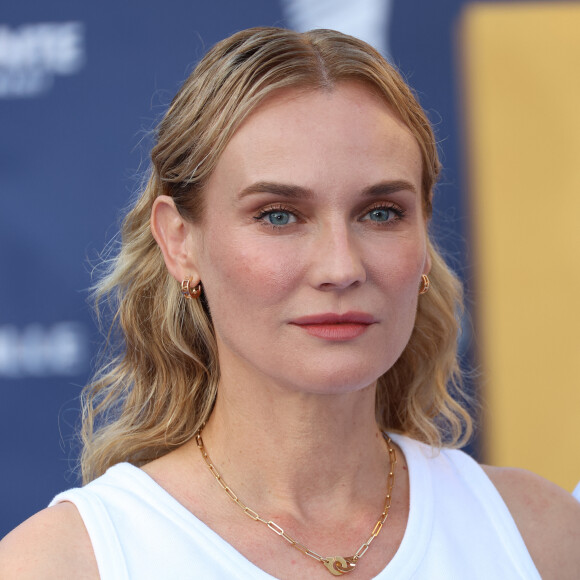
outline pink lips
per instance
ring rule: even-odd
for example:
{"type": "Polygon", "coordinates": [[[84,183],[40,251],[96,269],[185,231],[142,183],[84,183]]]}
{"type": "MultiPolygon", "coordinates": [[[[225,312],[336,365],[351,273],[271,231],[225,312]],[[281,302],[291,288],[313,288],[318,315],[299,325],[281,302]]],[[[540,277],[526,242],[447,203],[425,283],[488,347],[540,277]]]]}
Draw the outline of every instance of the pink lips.
{"type": "Polygon", "coordinates": [[[377,322],[375,318],[369,314],[360,312],[348,312],[343,314],[326,313],[322,314],[301,317],[292,321],[291,324],[301,327],[309,334],[316,337],[332,341],[344,341],[353,339],[361,335],[367,331],[369,327],[377,322]]]}

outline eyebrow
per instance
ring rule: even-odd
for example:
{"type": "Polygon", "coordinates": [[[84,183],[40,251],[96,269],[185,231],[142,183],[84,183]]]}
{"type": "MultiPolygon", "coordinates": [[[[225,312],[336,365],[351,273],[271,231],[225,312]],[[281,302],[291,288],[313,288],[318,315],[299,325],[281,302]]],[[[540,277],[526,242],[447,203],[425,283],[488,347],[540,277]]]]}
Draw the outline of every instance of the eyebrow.
{"type": "MultiPolygon", "coordinates": [[[[266,193],[277,195],[291,199],[296,198],[311,199],[314,195],[311,189],[295,185],[265,181],[261,181],[252,184],[241,190],[238,196],[239,199],[253,194],[266,193]]],[[[417,194],[417,189],[411,182],[404,180],[394,180],[381,182],[365,187],[361,192],[363,197],[376,197],[386,195],[390,195],[402,191],[410,191],[417,194]]]]}
{"type": "Polygon", "coordinates": [[[362,192],[363,196],[373,197],[375,196],[390,195],[402,191],[410,191],[415,194],[417,194],[417,189],[411,182],[404,180],[394,180],[392,181],[386,181],[375,184],[368,187],[364,188],[362,192]]]}
{"type": "Polygon", "coordinates": [[[295,185],[273,182],[261,181],[252,184],[242,190],[238,196],[240,199],[249,195],[263,193],[267,193],[277,195],[288,198],[309,198],[313,197],[313,193],[310,189],[295,185]]]}

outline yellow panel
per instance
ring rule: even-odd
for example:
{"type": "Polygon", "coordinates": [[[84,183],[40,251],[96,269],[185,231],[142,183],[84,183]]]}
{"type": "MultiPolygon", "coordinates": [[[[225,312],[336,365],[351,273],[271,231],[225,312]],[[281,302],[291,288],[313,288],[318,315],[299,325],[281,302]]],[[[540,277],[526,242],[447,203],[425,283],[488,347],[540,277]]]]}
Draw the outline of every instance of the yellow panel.
{"type": "Polygon", "coordinates": [[[476,329],[481,352],[485,416],[484,425],[486,460],[494,464],[519,466],[532,470],[571,490],[580,478],[580,4],[576,3],[471,4],[462,17],[460,46],[464,86],[464,106],[468,147],[469,181],[476,266],[477,304],[476,329]]]}

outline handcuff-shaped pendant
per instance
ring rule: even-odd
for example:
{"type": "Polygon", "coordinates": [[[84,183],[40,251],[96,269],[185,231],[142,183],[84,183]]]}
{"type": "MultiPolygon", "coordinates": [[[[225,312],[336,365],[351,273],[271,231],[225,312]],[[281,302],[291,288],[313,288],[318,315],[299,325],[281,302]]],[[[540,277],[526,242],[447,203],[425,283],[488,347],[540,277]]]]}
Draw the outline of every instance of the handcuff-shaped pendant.
{"type": "Polygon", "coordinates": [[[336,576],[342,575],[354,570],[356,560],[352,557],[343,557],[338,556],[334,557],[328,557],[322,562],[330,572],[332,574],[336,576]]]}

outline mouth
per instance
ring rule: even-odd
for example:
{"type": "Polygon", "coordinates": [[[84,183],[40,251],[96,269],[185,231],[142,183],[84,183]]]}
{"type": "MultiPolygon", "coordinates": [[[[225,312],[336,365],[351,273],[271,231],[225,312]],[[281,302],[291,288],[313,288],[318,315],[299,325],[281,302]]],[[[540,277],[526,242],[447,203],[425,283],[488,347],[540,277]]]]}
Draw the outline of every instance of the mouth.
{"type": "Polygon", "coordinates": [[[378,322],[373,316],[367,313],[359,312],[349,312],[342,314],[328,313],[306,316],[298,318],[289,323],[298,326],[312,336],[332,341],[342,341],[351,340],[363,334],[374,324],[378,322]]]}

